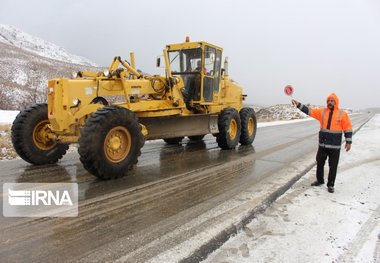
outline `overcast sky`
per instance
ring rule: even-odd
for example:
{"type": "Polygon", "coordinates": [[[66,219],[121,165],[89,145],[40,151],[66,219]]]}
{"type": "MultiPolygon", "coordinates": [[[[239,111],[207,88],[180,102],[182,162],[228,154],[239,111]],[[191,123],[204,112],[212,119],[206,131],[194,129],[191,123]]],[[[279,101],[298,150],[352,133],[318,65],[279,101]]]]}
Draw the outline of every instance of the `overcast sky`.
{"type": "Polygon", "coordinates": [[[241,84],[248,95],[248,102],[263,105],[270,105],[280,103],[288,103],[290,99],[284,95],[283,89],[285,85],[292,84],[295,90],[294,97],[304,103],[324,104],[327,95],[335,91],[340,98],[342,107],[361,108],[372,106],[380,107],[380,0],[220,0],[195,0],[191,1],[167,0],[145,0],[139,1],[115,0],[111,1],[85,0],[0,0],[0,23],[15,26],[29,33],[59,45],[72,53],[86,57],[101,65],[108,66],[115,55],[121,55],[129,60],[129,51],[135,51],[137,67],[153,74],[164,73],[155,67],[155,60],[167,43],[183,42],[187,35],[194,41],[207,41],[224,48],[224,55],[229,57],[229,71],[231,78],[241,84]]]}

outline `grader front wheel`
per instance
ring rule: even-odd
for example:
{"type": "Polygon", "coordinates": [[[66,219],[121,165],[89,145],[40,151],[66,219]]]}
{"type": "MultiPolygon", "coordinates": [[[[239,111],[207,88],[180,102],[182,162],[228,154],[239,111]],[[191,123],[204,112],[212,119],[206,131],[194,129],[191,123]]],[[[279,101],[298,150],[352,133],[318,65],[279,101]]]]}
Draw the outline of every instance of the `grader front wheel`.
{"type": "Polygon", "coordinates": [[[130,133],[125,127],[121,126],[117,126],[109,131],[105,138],[104,145],[104,151],[106,156],[108,160],[114,163],[117,163],[125,159],[125,157],[129,154],[131,147],[131,143],[132,141],[130,133]]]}
{"type": "Polygon", "coordinates": [[[47,104],[43,103],[44,104],[36,104],[19,113],[12,125],[12,141],[14,148],[19,156],[27,162],[38,165],[54,163],[61,159],[66,152],[69,146],[65,144],[58,144],[53,140],[49,138],[48,134],[51,132],[49,128],[48,111],[47,104]]]}
{"type": "Polygon", "coordinates": [[[86,122],[81,131],[81,136],[79,142],[79,147],[78,151],[80,155],[80,159],[86,169],[91,173],[101,179],[112,179],[127,175],[128,171],[137,163],[137,159],[141,152],[140,150],[144,143],[139,123],[134,113],[127,109],[114,106],[108,106],[100,109],[91,116],[86,122]]]}
{"type": "Polygon", "coordinates": [[[56,144],[56,142],[55,142],[48,137],[49,130],[48,126],[49,122],[48,120],[43,120],[37,124],[33,130],[33,139],[35,146],[41,150],[49,150],[53,148],[56,144]]]}

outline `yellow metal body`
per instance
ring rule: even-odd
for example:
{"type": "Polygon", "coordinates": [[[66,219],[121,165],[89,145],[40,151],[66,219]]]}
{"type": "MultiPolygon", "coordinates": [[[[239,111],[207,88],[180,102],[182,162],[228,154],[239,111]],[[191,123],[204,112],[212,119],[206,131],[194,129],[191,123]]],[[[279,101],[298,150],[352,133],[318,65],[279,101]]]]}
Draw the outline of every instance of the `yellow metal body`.
{"type": "MultiPolygon", "coordinates": [[[[230,80],[227,75],[223,75],[220,63],[222,49],[206,42],[185,42],[185,43],[169,45],[163,51],[165,60],[166,76],[155,75],[151,76],[141,74],[135,68],[135,54],[131,53],[131,64],[116,56],[107,72],[78,72],[78,76],[73,79],[62,78],[48,80],[48,110],[50,125],[46,136],[57,141],[68,143],[78,141],[80,134],[80,130],[89,116],[107,103],[127,108],[135,113],[138,118],[151,118],[175,116],[188,116],[200,114],[219,114],[224,108],[231,107],[239,111],[242,107],[243,96],[241,87],[236,83],[230,80]],[[215,69],[210,76],[203,70],[198,73],[180,73],[172,71],[173,63],[171,55],[181,52],[188,52],[188,50],[195,50],[201,54],[201,60],[204,65],[206,60],[213,61],[215,69]],[[191,76],[200,80],[197,96],[189,100],[184,97],[185,87],[185,80],[191,76]],[[205,82],[214,84],[207,92],[207,99],[205,95],[205,82]],[[215,60],[215,55],[208,55],[207,50],[211,50],[219,57],[215,60]]],[[[145,137],[149,134],[149,130],[141,123],[142,132],[145,137]]],[[[115,149],[114,142],[110,147],[115,149]]]]}

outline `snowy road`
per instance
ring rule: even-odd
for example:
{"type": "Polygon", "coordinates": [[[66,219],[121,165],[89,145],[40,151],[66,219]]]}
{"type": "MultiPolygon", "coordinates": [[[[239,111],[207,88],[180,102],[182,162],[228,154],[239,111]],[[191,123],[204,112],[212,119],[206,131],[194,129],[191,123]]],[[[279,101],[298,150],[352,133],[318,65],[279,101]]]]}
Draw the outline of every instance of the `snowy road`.
{"type": "MultiPolygon", "coordinates": [[[[75,218],[44,218],[40,219],[20,218],[0,218],[0,258],[6,261],[26,261],[55,262],[70,261],[99,262],[119,260],[123,262],[162,262],[175,261],[185,257],[195,261],[199,258],[191,255],[208,240],[199,239],[193,242],[194,237],[211,235],[210,227],[217,221],[227,222],[225,219],[231,208],[239,209],[246,200],[259,205],[263,196],[270,194],[274,189],[283,187],[288,181],[288,177],[282,176],[282,180],[271,178],[283,169],[291,169],[287,174],[290,178],[309,166],[316,147],[318,125],[314,120],[283,125],[259,128],[253,147],[239,147],[234,151],[221,151],[212,136],[207,136],[203,143],[193,143],[185,141],[181,146],[166,146],[162,141],[148,142],[144,147],[138,164],[130,176],[112,181],[98,181],[84,170],[75,153],[66,155],[57,165],[31,166],[20,160],[0,162],[0,182],[78,182],[80,193],[79,216],[75,218]],[[256,197],[238,198],[231,207],[230,201],[254,186],[256,197]],[[307,160],[301,165],[291,165],[302,159],[307,160]],[[271,188],[263,184],[264,180],[271,181],[271,188]],[[178,246],[187,246],[187,250],[178,246]]],[[[354,129],[358,129],[371,116],[363,114],[352,116],[354,129]]]]}
{"type": "Polygon", "coordinates": [[[249,224],[235,237],[230,240],[208,258],[204,263],[219,262],[247,262],[251,263],[260,262],[308,262],[312,263],[349,262],[380,262],[380,115],[377,115],[369,122],[355,135],[352,151],[348,153],[342,152],[336,183],[336,190],[334,194],[327,193],[326,187],[310,187],[310,183],[315,180],[315,167],[280,198],[264,213],[256,218],[249,224]]]}

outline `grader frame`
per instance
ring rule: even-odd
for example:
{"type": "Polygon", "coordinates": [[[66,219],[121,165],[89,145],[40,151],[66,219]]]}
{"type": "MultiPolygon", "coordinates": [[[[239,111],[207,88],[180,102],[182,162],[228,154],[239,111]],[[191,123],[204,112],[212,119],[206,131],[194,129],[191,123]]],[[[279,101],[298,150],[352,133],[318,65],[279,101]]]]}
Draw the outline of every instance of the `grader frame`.
{"type": "MultiPolygon", "coordinates": [[[[12,139],[16,150],[23,159],[34,164],[52,163],[57,161],[66,153],[68,143],[79,142],[79,154],[86,169],[100,178],[107,179],[127,174],[128,170],[136,163],[145,140],[156,139],[163,139],[168,143],[179,143],[185,135],[193,139],[202,139],[204,135],[210,133],[217,137],[218,145],[224,149],[234,148],[239,141],[243,144],[252,144],[256,133],[256,117],[252,108],[243,108],[244,97],[241,86],[229,79],[227,60],[222,70],[222,48],[203,41],[199,42],[187,42],[167,45],[163,52],[165,64],[165,75],[148,75],[136,70],[135,55],[130,52],[130,63],[116,56],[109,68],[103,72],[77,72],[73,79],[61,78],[48,80],[48,105],[35,105],[20,113],[13,126],[12,139]],[[31,132],[27,134],[23,130],[28,127],[31,132]],[[89,147],[95,143],[100,145],[89,147]]],[[[157,65],[161,64],[158,58],[157,65]]]]}

